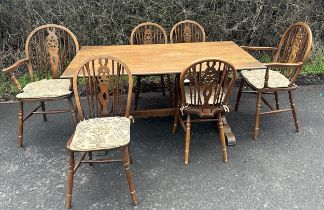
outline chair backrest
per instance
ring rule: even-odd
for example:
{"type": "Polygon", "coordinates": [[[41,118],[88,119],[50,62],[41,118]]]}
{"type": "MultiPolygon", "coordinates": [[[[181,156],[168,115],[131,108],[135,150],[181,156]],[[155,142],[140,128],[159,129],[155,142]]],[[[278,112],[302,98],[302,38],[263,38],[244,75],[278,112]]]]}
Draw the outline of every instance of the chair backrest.
{"type": "Polygon", "coordinates": [[[236,78],[236,70],[234,66],[229,62],[221,58],[213,57],[211,58],[204,58],[196,61],[183,70],[180,76],[180,84],[182,99],[183,106],[190,105],[191,108],[200,115],[212,115],[220,109],[222,105],[226,105],[236,78]]]}
{"type": "Polygon", "coordinates": [[[68,29],[63,26],[54,24],[46,24],[38,27],[31,32],[26,40],[25,49],[26,56],[31,60],[28,64],[28,69],[30,76],[33,80],[37,79],[52,78],[59,78],[70,62],[76,54],[79,49],[79,44],[75,35],[68,29]]]}
{"type": "Polygon", "coordinates": [[[200,42],[205,42],[205,32],[203,27],[198,23],[194,21],[190,20],[185,20],[177,23],[172,27],[170,34],[170,42],[173,43],[181,43],[200,42]]]}
{"type": "Polygon", "coordinates": [[[130,42],[131,45],[151,44],[166,44],[167,42],[167,36],[165,31],[162,26],[159,25],[155,23],[150,22],[146,22],[136,26],[131,33],[130,42]]]}
{"type": "Polygon", "coordinates": [[[133,81],[131,72],[125,63],[116,58],[109,56],[96,56],[85,61],[78,69],[79,69],[74,76],[73,81],[73,87],[79,116],[81,120],[98,117],[117,116],[129,116],[131,102],[133,81]],[[124,102],[126,93],[127,93],[126,106],[124,102]],[[84,96],[84,100],[80,100],[80,96],[84,96]]]}
{"type": "MultiPolygon", "coordinates": [[[[280,41],[276,52],[273,58],[273,62],[288,63],[296,63],[300,62],[305,63],[311,51],[312,45],[312,33],[310,27],[304,23],[300,22],[295,24],[294,24],[287,29],[283,35],[280,41]]],[[[292,78],[295,74],[299,74],[302,67],[301,67],[296,70],[291,69],[285,70],[284,74],[288,77],[292,78]]]]}

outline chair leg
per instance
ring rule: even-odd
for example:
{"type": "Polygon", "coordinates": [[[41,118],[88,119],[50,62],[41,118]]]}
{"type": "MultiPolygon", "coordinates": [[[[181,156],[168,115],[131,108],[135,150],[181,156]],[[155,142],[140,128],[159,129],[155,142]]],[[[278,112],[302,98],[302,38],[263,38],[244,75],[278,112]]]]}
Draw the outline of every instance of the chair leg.
{"type": "Polygon", "coordinates": [[[277,91],[274,92],[276,104],[276,109],[279,110],[280,109],[279,100],[279,96],[277,91]]]}
{"type": "MultiPolygon", "coordinates": [[[[45,112],[45,105],[44,101],[42,101],[40,102],[42,111],[45,112]]],[[[47,121],[47,117],[45,113],[43,115],[43,120],[46,121],[47,121]]]]}
{"type": "Polygon", "coordinates": [[[178,124],[179,118],[179,110],[180,112],[179,107],[177,107],[175,113],[174,123],[173,130],[173,134],[175,134],[178,124]]]}
{"type": "Polygon", "coordinates": [[[300,124],[297,117],[297,113],[295,104],[293,95],[292,91],[288,91],[289,95],[290,102],[293,116],[295,125],[297,132],[301,131],[300,130],[300,124]]]}
{"type": "Polygon", "coordinates": [[[220,113],[218,113],[218,125],[219,131],[220,143],[221,149],[223,156],[223,161],[226,162],[228,161],[227,151],[227,147],[226,145],[224,129],[223,125],[223,121],[222,114],[220,113]]]}
{"type": "Polygon", "coordinates": [[[24,107],[23,101],[21,101],[19,102],[20,106],[19,104],[18,122],[18,146],[20,147],[24,146],[22,145],[23,143],[23,128],[24,118],[23,120],[24,113],[24,109],[23,105],[24,107]]]}
{"type": "Polygon", "coordinates": [[[174,90],[172,86],[171,79],[170,75],[168,73],[167,78],[167,85],[169,93],[170,99],[170,101],[172,105],[172,107],[175,107],[176,105],[175,103],[174,90]]]}
{"type": "Polygon", "coordinates": [[[256,109],[255,122],[255,126],[253,135],[253,139],[256,140],[257,140],[259,132],[260,117],[261,107],[261,99],[262,95],[261,92],[258,92],[257,94],[256,109]]]}
{"type": "MultiPolygon", "coordinates": [[[[93,155],[92,151],[89,151],[88,154],[89,160],[92,160],[93,159],[93,155]]],[[[93,166],[93,163],[89,163],[90,166],[93,166]]]]}
{"type": "Polygon", "coordinates": [[[127,151],[129,155],[129,160],[130,164],[133,164],[133,161],[130,148],[130,146],[128,143],[127,150],[127,151]]]}
{"type": "Polygon", "coordinates": [[[190,139],[190,134],[191,118],[189,112],[187,115],[186,130],[185,148],[185,162],[183,162],[187,165],[189,161],[189,155],[190,139]]]}
{"type": "Polygon", "coordinates": [[[142,77],[141,76],[137,76],[136,79],[136,83],[135,94],[134,109],[135,110],[137,110],[139,95],[140,90],[141,82],[142,77]]]}
{"type": "Polygon", "coordinates": [[[68,151],[69,153],[68,170],[67,179],[67,183],[66,200],[66,208],[71,208],[72,196],[73,183],[74,177],[74,163],[75,165],[74,158],[74,152],[72,151],[68,151]]]}
{"type": "Polygon", "coordinates": [[[235,111],[237,111],[239,106],[240,100],[241,97],[244,84],[244,80],[245,79],[241,78],[239,89],[237,94],[237,98],[235,106],[235,111]]]}
{"type": "Polygon", "coordinates": [[[136,195],[134,183],[132,175],[130,169],[130,160],[128,148],[128,145],[121,147],[123,159],[126,176],[130,191],[133,204],[133,205],[137,205],[138,204],[137,195],[136,195]]]}
{"type": "Polygon", "coordinates": [[[164,75],[161,75],[160,78],[162,89],[162,93],[164,97],[165,95],[165,87],[166,87],[164,79],[164,75]]]}
{"type": "Polygon", "coordinates": [[[76,126],[78,122],[74,106],[71,98],[68,98],[68,102],[70,107],[70,112],[71,112],[74,125],[76,126]]]}

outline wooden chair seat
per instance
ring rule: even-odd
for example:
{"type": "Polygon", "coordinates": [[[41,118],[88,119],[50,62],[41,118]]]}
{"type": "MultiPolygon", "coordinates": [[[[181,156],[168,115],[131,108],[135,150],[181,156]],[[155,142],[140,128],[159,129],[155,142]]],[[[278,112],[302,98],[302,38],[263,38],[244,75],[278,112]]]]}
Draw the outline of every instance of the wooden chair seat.
{"type": "MultiPolygon", "coordinates": [[[[190,91],[190,87],[185,86],[184,88],[185,90],[186,103],[189,104],[193,105],[204,104],[205,99],[202,97],[201,96],[203,96],[203,89],[200,90],[200,94],[199,94],[197,89],[194,93],[194,90],[190,91]],[[200,95],[200,99],[199,101],[198,95],[199,97],[200,95]],[[196,94],[196,99],[195,97],[196,94]]],[[[214,104],[214,98],[215,92],[213,89],[210,98],[208,100],[208,104],[214,104]]],[[[223,94],[221,98],[217,99],[216,98],[215,104],[223,102],[224,98],[225,95],[223,94]]]]}
{"type": "Polygon", "coordinates": [[[75,133],[69,145],[68,144],[68,149],[72,151],[91,151],[104,150],[116,148],[126,145],[130,142],[130,119],[125,117],[106,117],[102,118],[96,118],[92,119],[84,120],[79,123],[76,128],[75,133]]]}
{"type": "Polygon", "coordinates": [[[54,79],[46,80],[48,79],[44,79],[38,81],[27,84],[23,89],[23,92],[20,93],[15,96],[19,99],[31,99],[50,98],[54,98],[69,95],[73,92],[70,89],[71,83],[69,79],[54,79]]]}
{"type": "MultiPolygon", "coordinates": [[[[264,69],[260,69],[256,70],[245,70],[241,72],[241,76],[251,85],[256,89],[260,89],[264,88],[266,70],[264,69]]],[[[289,79],[284,76],[284,75],[277,71],[271,70],[269,70],[269,74],[268,87],[271,88],[280,88],[287,87],[290,83],[289,79]]]]}

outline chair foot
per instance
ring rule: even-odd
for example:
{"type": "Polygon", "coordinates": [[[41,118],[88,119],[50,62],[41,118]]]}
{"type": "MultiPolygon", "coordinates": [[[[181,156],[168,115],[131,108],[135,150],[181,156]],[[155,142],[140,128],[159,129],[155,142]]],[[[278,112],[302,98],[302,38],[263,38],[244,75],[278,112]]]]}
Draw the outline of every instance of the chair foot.
{"type": "Polygon", "coordinates": [[[128,145],[121,147],[123,159],[126,176],[129,187],[130,192],[132,200],[133,205],[135,205],[135,207],[138,203],[137,195],[136,195],[134,183],[132,175],[130,169],[130,160],[128,148],[128,145]]]}
{"type": "Polygon", "coordinates": [[[69,161],[68,165],[67,182],[66,200],[66,208],[70,209],[71,208],[72,198],[73,181],[74,179],[74,153],[73,151],[69,151],[69,161]]]}
{"type": "Polygon", "coordinates": [[[185,159],[184,163],[187,165],[189,161],[189,155],[190,139],[190,134],[191,118],[189,112],[187,115],[186,130],[185,148],[185,159]]]}
{"type": "Polygon", "coordinates": [[[262,96],[261,92],[258,92],[257,95],[256,109],[255,122],[255,126],[253,134],[253,139],[256,140],[257,140],[259,132],[260,117],[261,107],[261,100],[262,96]]]}
{"type": "Polygon", "coordinates": [[[224,130],[223,118],[221,113],[219,113],[217,114],[218,118],[218,126],[219,130],[220,144],[221,149],[223,157],[223,161],[226,162],[228,161],[227,149],[224,130]]]}
{"type": "Polygon", "coordinates": [[[258,140],[259,128],[255,128],[254,130],[253,137],[254,140],[258,140]]]}
{"type": "Polygon", "coordinates": [[[23,145],[23,124],[24,109],[23,105],[24,105],[22,101],[19,102],[20,106],[19,104],[18,120],[18,147],[22,147],[23,145]]]}
{"type": "Polygon", "coordinates": [[[295,104],[293,95],[292,91],[287,92],[289,93],[289,98],[291,106],[293,116],[296,129],[297,132],[300,132],[300,124],[297,117],[296,105],[295,104]]]}

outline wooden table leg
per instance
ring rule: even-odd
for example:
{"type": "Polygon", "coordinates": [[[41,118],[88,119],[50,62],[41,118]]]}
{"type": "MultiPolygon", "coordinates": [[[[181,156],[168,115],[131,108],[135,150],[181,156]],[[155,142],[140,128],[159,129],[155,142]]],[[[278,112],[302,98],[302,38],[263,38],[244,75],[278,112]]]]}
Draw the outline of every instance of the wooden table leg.
{"type": "Polygon", "coordinates": [[[222,116],[224,125],[223,124],[224,128],[224,131],[227,143],[228,146],[232,146],[236,145],[236,139],[228,123],[227,123],[225,115],[222,116]]]}

